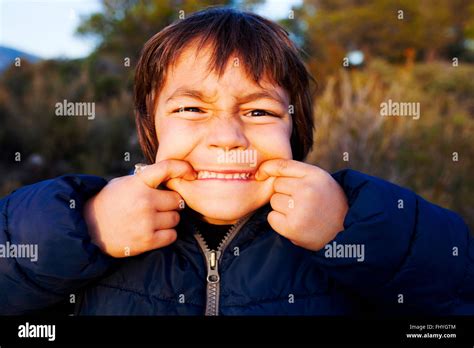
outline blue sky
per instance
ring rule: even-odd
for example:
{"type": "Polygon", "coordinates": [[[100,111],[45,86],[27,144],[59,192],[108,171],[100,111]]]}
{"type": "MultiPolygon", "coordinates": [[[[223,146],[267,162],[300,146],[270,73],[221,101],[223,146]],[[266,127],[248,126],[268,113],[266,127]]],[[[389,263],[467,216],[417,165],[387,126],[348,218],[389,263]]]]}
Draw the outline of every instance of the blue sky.
{"type": "MultiPolygon", "coordinates": [[[[82,17],[101,10],[101,0],[0,0],[0,45],[11,47],[45,58],[55,58],[59,57],[74,58],[86,56],[93,50],[95,43],[91,38],[87,39],[73,35],[82,17]]],[[[303,0],[267,0],[265,4],[257,11],[261,14],[272,19],[277,19],[288,15],[292,5],[299,4],[303,0]]]]}

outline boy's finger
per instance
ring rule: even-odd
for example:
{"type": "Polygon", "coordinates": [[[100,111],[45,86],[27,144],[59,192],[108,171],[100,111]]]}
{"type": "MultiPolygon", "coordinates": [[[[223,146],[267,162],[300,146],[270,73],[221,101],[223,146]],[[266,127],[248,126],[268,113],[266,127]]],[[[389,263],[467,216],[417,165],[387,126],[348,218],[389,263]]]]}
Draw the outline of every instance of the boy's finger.
{"type": "Polygon", "coordinates": [[[285,233],[288,229],[288,227],[287,220],[285,215],[279,212],[273,210],[268,214],[267,219],[271,227],[278,233],[286,237],[285,233]]]}
{"type": "Polygon", "coordinates": [[[269,177],[279,177],[283,176],[288,177],[301,177],[305,176],[306,172],[306,167],[304,163],[293,160],[287,159],[274,159],[263,162],[258,169],[255,176],[256,180],[265,180],[269,177]]]}
{"type": "Polygon", "coordinates": [[[167,212],[161,212],[157,213],[155,217],[153,222],[155,231],[169,229],[171,229],[177,226],[180,220],[180,216],[178,212],[174,211],[169,211],[167,212]]]}
{"type": "Polygon", "coordinates": [[[176,210],[181,210],[185,208],[185,203],[182,197],[178,193],[174,191],[162,190],[157,190],[154,196],[153,203],[155,209],[161,212],[176,210]]]}
{"type": "Polygon", "coordinates": [[[300,190],[301,186],[298,179],[285,177],[277,177],[274,182],[273,184],[274,192],[279,193],[290,195],[292,195],[300,190]]]}
{"type": "Polygon", "coordinates": [[[289,213],[294,207],[295,203],[293,198],[290,196],[285,194],[275,193],[277,194],[273,194],[270,200],[270,204],[273,210],[274,210],[285,215],[289,213]]]}
{"type": "Polygon", "coordinates": [[[175,229],[163,229],[165,230],[161,230],[154,232],[153,240],[152,241],[148,247],[146,251],[152,250],[164,247],[174,242],[177,238],[177,233],[175,229]]]}
{"type": "Polygon", "coordinates": [[[152,188],[156,188],[163,182],[173,178],[182,178],[186,180],[192,180],[196,179],[197,175],[193,168],[188,162],[177,160],[169,159],[171,160],[167,160],[161,161],[152,165],[147,166],[140,171],[137,175],[144,181],[146,185],[152,188]]]}

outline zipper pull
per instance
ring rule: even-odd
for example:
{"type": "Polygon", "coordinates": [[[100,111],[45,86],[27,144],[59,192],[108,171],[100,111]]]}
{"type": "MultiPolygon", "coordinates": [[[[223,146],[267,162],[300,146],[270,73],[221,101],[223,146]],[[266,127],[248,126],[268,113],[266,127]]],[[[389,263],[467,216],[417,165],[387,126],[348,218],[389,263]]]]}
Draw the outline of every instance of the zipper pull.
{"type": "Polygon", "coordinates": [[[206,253],[206,257],[208,261],[207,268],[207,282],[210,283],[218,283],[220,280],[220,278],[218,270],[218,263],[221,253],[220,251],[212,250],[207,252],[206,253]]]}

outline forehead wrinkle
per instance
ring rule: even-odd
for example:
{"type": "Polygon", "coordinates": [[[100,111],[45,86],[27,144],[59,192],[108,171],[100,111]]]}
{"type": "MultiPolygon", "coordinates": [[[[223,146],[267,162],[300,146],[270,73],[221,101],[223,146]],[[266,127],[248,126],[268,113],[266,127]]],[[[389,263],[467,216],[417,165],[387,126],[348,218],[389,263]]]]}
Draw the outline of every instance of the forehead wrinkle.
{"type": "MultiPolygon", "coordinates": [[[[187,97],[197,99],[209,104],[216,103],[218,99],[218,94],[216,90],[212,95],[208,93],[195,89],[190,88],[185,86],[180,86],[182,87],[177,88],[173,93],[166,101],[167,102],[180,97],[187,97]]],[[[231,97],[239,104],[243,104],[248,103],[252,101],[264,99],[275,101],[285,108],[287,103],[283,100],[278,93],[265,90],[258,91],[241,96],[239,95],[231,97]]]]}
{"type": "Polygon", "coordinates": [[[202,101],[208,103],[214,103],[218,100],[217,91],[212,95],[204,93],[202,91],[188,87],[184,86],[180,86],[182,87],[178,87],[166,101],[167,102],[168,102],[173,99],[175,99],[179,97],[187,97],[201,100],[202,101]]]}

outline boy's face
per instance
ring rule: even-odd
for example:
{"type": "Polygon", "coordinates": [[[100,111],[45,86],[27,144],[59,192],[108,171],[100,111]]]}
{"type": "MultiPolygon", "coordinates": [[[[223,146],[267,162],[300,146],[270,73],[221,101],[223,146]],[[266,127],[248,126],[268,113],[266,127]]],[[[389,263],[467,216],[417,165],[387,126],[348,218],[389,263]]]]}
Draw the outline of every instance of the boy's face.
{"type": "Polygon", "coordinates": [[[156,160],[175,159],[187,161],[198,174],[198,179],[191,181],[170,180],[167,186],[180,194],[190,208],[203,215],[203,220],[216,224],[230,224],[267,203],[271,197],[274,178],[263,181],[256,181],[253,176],[261,163],[267,160],[280,158],[291,159],[290,137],[292,128],[291,118],[288,111],[289,97],[285,90],[267,79],[260,80],[261,87],[247,76],[244,68],[237,59],[230,59],[220,80],[214,72],[208,73],[207,69],[211,53],[209,49],[198,51],[191,44],[168,71],[166,80],[157,99],[155,121],[159,145],[156,160]]]}

